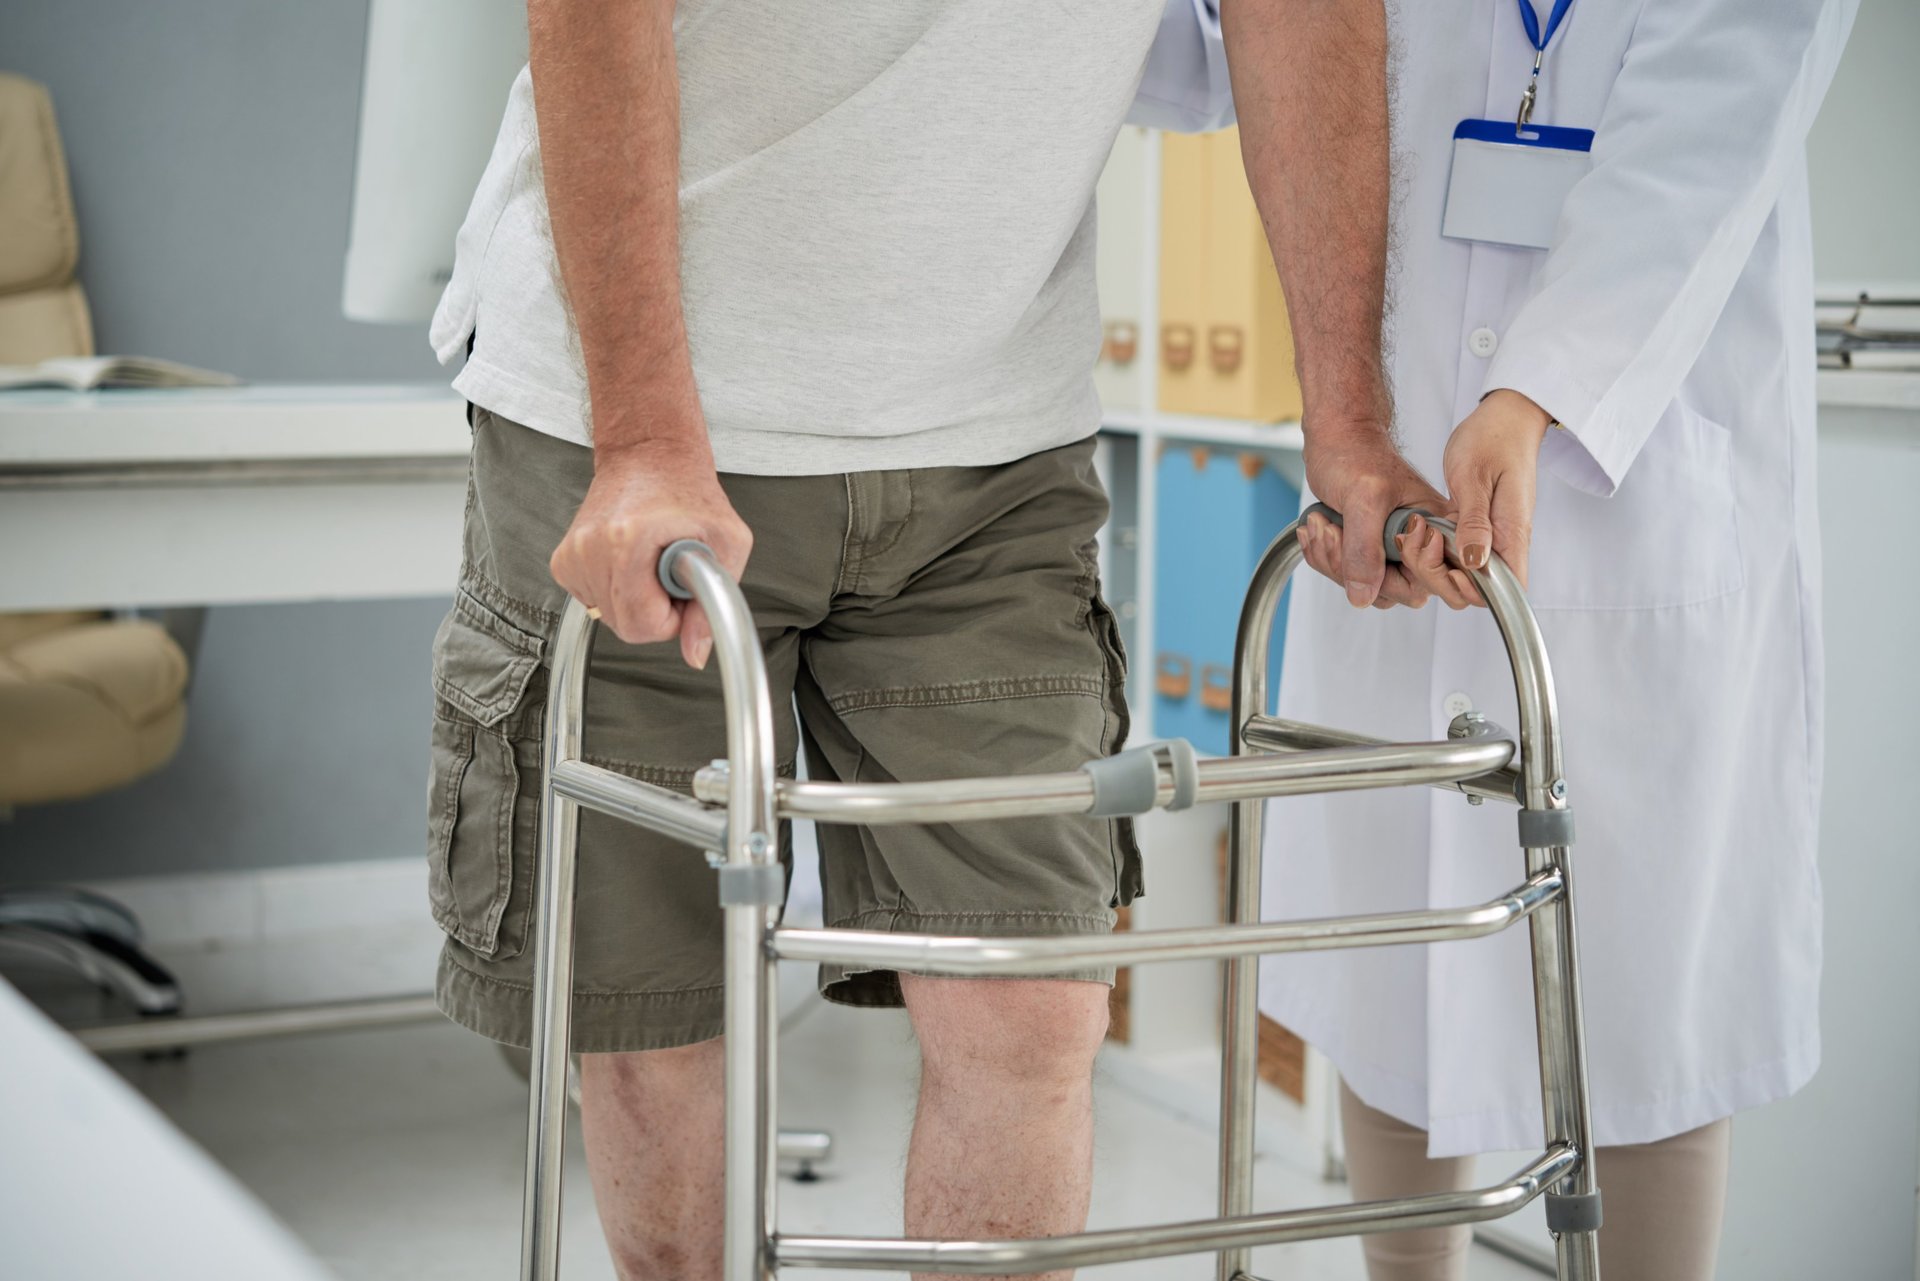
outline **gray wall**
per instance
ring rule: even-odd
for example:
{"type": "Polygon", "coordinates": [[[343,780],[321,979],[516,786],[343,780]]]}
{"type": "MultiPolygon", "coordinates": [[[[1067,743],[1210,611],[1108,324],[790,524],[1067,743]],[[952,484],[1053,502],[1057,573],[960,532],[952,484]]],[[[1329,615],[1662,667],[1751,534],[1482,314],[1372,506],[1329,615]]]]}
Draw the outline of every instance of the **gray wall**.
{"type": "Polygon", "coordinates": [[[80,274],[93,306],[101,350],[163,356],[230,371],[255,380],[416,380],[440,376],[420,326],[370,326],[346,321],[339,307],[367,18],[366,0],[6,0],[0,7],[0,69],[39,79],[50,87],[66,147],[81,229],[80,274]]]}
{"type": "MultiPolygon", "coordinates": [[[[0,67],[49,84],[66,143],[82,231],[81,276],[92,299],[101,350],[166,356],[265,380],[415,380],[445,377],[427,350],[423,326],[365,326],[342,319],[339,305],[367,12],[365,0],[0,0],[0,67]]],[[[157,775],[108,797],[22,812],[0,827],[0,882],[418,855],[423,827],[427,718],[426,653],[444,601],[226,608],[210,613],[181,756],[157,775]]]]}
{"type": "Polygon", "coordinates": [[[1819,476],[1825,560],[1827,761],[1820,855],[1826,923],[1821,1019],[1822,1065],[1811,1083],[1791,1101],[1740,1115],[1733,1130],[1734,1165],[1719,1274],[1726,1281],[1797,1281],[1812,1277],[1905,1281],[1916,1276],[1916,1174],[1920,1166],[1920,1009],[1912,984],[1920,969],[1920,937],[1912,917],[1920,907],[1920,862],[1902,799],[1912,794],[1916,757],[1911,728],[1920,709],[1920,681],[1910,640],[1920,628],[1920,596],[1909,590],[1887,592],[1877,553],[1901,522],[1894,516],[1920,487],[1920,413],[1831,407],[1823,412],[1819,476]]]}
{"type": "Polygon", "coordinates": [[[1817,280],[1824,285],[1897,287],[1920,293],[1920,74],[1920,4],[1913,0],[1862,0],[1846,53],[1808,143],[1817,280]]]}
{"type": "Polygon", "coordinates": [[[167,768],[118,792],[85,801],[22,810],[0,829],[0,882],[82,879],[148,873],[420,855],[424,837],[425,759],[430,711],[428,649],[445,601],[368,604],[282,605],[224,608],[209,613],[183,750],[167,768]]]}

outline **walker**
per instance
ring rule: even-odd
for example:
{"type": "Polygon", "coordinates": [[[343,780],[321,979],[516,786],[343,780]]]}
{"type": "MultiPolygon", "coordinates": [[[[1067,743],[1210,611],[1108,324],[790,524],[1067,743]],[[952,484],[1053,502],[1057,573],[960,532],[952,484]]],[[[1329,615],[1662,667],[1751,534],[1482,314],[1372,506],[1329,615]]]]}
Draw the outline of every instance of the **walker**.
{"type": "MultiPolygon", "coordinates": [[[[1535,618],[1514,575],[1495,557],[1484,572],[1470,571],[1506,643],[1518,695],[1518,741],[1474,712],[1455,719],[1444,742],[1391,743],[1267,715],[1266,660],[1280,594],[1301,559],[1298,520],[1279,535],[1258,563],[1237,629],[1230,756],[1201,760],[1183,739],[1131,749],[1065,773],[876,784],[777,779],[770,695],[756,630],[740,591],[704,545],[685,539],[662,552],[658,574],[672,596],[699,601],[711,621],[723,684],[728,757],[697,773],[691,798],[602,769],[580,759],[591,620],[578,602],[568,604],[554,645],[545,732],[536,912],[533,1049],[521,1268],[528,1281],[557,1277],[570,1015],[578,807],[583,805],[707,850],[724,914],[724,1281],[768,1281],[785,1269],[810,1267],[1012,1275],[1191,1253],[1217,1254],[1217,1281],[1251,1281],[1251,1248],[1269,1243],[1480,1222],[1503,1217],[1543,1194],[1561,1281],[1597,1281],[1601,1208],[1592,1155],[1569,855],[1573,837],[1550,668],[1535,618]],[[1218,958],[1225,966],[1218,1218],[1027,1239],[942,1240],[782,1234],[776,1227],[776,965],[780,960],[855,963],[949,976],[1036,975],[1073,968],[1218,958]],[[1504,1181],[1472,1191],[1260,1213],[1252,1208],[1258,957],[1267,953],[1474,939],[1526,920],[1530,931],[1545,1134],[1542,1152],[1504,1181]],[[778,819],[867,824],[967,821],[1040,814],[1130,815],[1231,801],[1227,925],[1084,937],[980,938],[778,926],[785,885],[776,836],[778,819]],[[1425,784],[1516,804],[1526,877],[1506,895],[1473,906],[1279,923],[1259,922],[1263,801],[1274,796],[1425,784]]],[[[1413,513],[1402,509],[1386,525],[1387,556],[1397,560],[1393,539],[1413,513]]],[[[1428,517],[1458,563],[1451,524],[1428,517]]]]}

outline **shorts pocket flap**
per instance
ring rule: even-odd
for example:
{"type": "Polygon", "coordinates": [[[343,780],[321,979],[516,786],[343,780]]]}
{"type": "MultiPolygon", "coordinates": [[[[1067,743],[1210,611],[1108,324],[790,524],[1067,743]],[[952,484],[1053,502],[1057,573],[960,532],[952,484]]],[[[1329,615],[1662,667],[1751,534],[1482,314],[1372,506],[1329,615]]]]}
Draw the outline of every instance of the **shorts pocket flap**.
{"type": "Polygon", "coordinates": [[[495,726],[521,703],[528,685],[541,660],[545,641],[511,623],[461,588],[435,640],[433,681],[436,692],[453,706],[482,725],[495,726]]]}

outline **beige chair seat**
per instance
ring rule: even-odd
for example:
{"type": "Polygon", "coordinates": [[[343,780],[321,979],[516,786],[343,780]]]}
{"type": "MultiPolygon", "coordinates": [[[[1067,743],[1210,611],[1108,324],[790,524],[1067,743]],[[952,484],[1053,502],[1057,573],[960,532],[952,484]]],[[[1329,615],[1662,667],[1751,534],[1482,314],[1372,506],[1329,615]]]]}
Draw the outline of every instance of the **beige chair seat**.
{"type": "MultiPolygon", "coordinates": [[[[164,765],[183,737],[188,661],[180,646],[159,625],[142,621],[115,622],[95,611],[0,615],[0,819],[14,806],[78,799],[126,784],[164,765]]],[[[50,357],[91,355],[94,345],[84,296],[74,276],[79,244],[68,179],[51,100],[42,85],[0,73],[0,364],[32,364],[50,357]]],[[[50,887],[11,889],[0,883],[0,959],[18,957],[71,970],[125,999],[145,1017],[178,1014],[183,999],[177,981],[143,948],[137,921],[123,908],[90,892],[50,887]]]]}
{"type": "Polygon", "coordinates": [[[116,621],[95,614],[45,613],[0,617],[0,805],[12,806],[79,798],[127,783],[161,766],[176,751],[184,731],[188,662],[180,648],[161,626],[142,620],[116,621]]]}

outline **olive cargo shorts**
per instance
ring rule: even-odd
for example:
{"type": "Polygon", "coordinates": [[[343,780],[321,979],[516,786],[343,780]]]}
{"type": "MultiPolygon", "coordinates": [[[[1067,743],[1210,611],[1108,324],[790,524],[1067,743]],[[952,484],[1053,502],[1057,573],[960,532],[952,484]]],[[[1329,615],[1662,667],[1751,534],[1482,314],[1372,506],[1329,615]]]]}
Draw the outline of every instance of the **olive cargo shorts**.
{"type": "MultiPolygon", "coordinates": [[[[1089,440],[1003,465],[792,477],[722,475],[724,490],[756,538],[742,586],[761,633],[775,700],[777,764],[787,776],[803,742],[812,778],[869,782],[1065,770],[1118,750],[1125,737],[1124,660],[1112,614],[1099,596],[1094,538],[1108,511],[1089,440]]],[[[591,479],[591,452],[476,408],[461,585],[435,641],[428,879],[433,916],[447,934],[436,987],[440,1007],[456,1021],[495,1040],[526,1046],[531,1024],[531,927],[547,656],[565,600],[547,565],[591,479]]],[[[1099,934],[1142,887],[1131,825],[1071,815],[952,825],[818,828],[826,920],[831,927],[976,935],[1099,934]]],[[[721,1034],[722,918],[715,879],[701,852],[583,808],[580,821],[573,1049],[593,1053],[685,1046],[721,1034]]],[[[590,762],[685,792],[696,769],[726,754],[717,660],[701,673],[684,666],[676,644],[628,646],[602,628],[592,652],[583,747],[590,762]]],[[[823,965],[818,982],[829,999],[856,1005],[899,1005],[895,973],[823,965]]],[[[1066,977],[1112,980],[1110,972],[1081,971],[1066,977]]]]}

